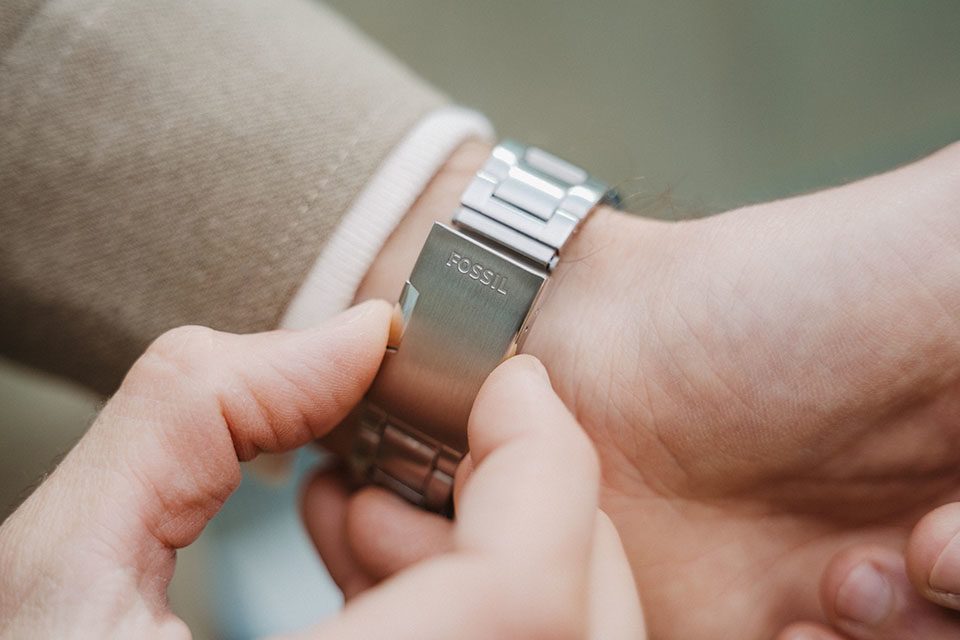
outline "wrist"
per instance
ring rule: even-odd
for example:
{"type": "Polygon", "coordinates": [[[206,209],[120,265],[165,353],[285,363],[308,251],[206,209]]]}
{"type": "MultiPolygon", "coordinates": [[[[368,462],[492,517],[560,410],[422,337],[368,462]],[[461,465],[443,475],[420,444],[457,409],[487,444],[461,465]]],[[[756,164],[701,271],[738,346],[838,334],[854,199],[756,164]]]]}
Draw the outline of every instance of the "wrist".
{"type": "MultiPolygon", "coordinates": [[[[685,245],[684,231],[688,226],[641,219],[602,205],[597,207],[562,248],[562,256],[532,313],[530,328],[519,350],[539,358],[550,372],[553,386],[562,399],[579,414],[600,449],[624,449],[622,438],[631,436],[622,429],[608,434],[585,413],[585,393],[594,398],[597,387],[613,398],[624,380],[623,370],[635,370],[644,346],[656,341],[642,334],[652,316],[664,307],[655,298],[663,293],[663,279],[677,262],[678,248],[685,245]]],[[[357,301],[375,297],[396,301],[417,259],[434,222],[450,223],[468,184],[490,155],[490,145],[470,142],[461,146],[438,172],[378,253],[356,294],[357,301]]],[[[326,440],[325,445],[338,453],[348,452],[352,438],[346,429],[337,429],[333,434],[337,441],[326,440]]]]}
{"type": "Polygon", "coordinates": [[[395,301],[411,271],[431,227],[434,222],[450,223],[454,212],[459,205],[461,195],[473,176],[489,156],[492,148],[487,142],[469,141],[459,146],[437,173],[386,241],[361,282],[354,299],[355,303],[372,298],[378,298],[395,301]]]}
{"type": "MultiPolygon", "coordinates": [[[[601,325],[617,336],[623,332],[623,322],[632,316],[625,307],[624,313],[613,313],[613,306],[631,305],[644,294],[645,277],[654,267],[653,262],[670,251],[664,240],[670,230],[680,226],[637,217],[600,204],[569,240],[544,294],[536,319],[520,350],[538,356],[547,365],[572,351],[570,336],[577,333],[578,344],[598,345],[611,337],[597,331],[601,325]],[[591,335],[578,335],[590,329],[591,335]]],[[[433,222],[450,223],[464,190],[491,153],[492,146],[486,143],[471,141],[460,146],[438,172],[388,239],[372,264],[356,293],[355,302],[371,298],[396,299],[417,258],[433,222]]]]}
{"type": "MultiPolygon", "coordinates": [[[[462,195],[470,181],[489,156],[492,146],[485,142],[470,141],[461,145],[441,168],[387,240],[368,270],[356,292],[354,303],[375,297],[393,301],[398,295],[417,258],[433,222],[450,223],[462,195]]],[[[633,240],[645,234],[643,227],[652,232],[666,226],[662,223],[641,219],[601,204],[591,215],[570,240],[555,274],[558,280],[575,280],[578,291],[573,294],[586,293],[597,283],[586,282],[584,277],[570,278],[571,264],[576,263],[578,272],[588,271],[592,272],[614,259],[614,255],[629,253],[637,254],[633,240]]],[[[633,255],[633,260],[641,256],[633,255]]]]}

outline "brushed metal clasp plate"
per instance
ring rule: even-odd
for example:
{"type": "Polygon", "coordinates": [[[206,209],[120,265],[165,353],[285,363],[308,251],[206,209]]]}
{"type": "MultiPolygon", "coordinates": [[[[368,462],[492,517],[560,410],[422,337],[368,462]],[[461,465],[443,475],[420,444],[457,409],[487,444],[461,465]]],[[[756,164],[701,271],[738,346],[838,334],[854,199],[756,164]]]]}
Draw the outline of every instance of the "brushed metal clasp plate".
{"type": "Polygon", "coordinates": [[[529,312],[536,302],[547,276],[546,271],[530,266],[520,259],[492,249],[464,234],[440,223],[435,223],[405,286],[398,306],[401,326],[391,343],[368,397],[389,414],[412,426],[424,435],[461,453],[466,452],[466,425],[473,401],[487,375],[512,352],[518,335],[529,312]]]}
{"type": "Polygon", "coordinates": [[[407,280],[403,287],[398,301],[395,306],[389,334],[387,348],[388,352],[395,352],[399,345],[406,327],[408,323],[419,296],[419,291],[407,280]]]}

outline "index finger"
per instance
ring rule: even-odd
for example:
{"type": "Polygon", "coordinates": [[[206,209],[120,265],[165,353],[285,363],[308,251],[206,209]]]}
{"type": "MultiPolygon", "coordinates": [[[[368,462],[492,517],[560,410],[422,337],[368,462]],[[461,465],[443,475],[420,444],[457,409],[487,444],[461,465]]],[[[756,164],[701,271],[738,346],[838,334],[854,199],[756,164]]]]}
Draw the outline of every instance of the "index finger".
{"type": "Polygon", "coordinates": [[[319,637],[474,638],[579,637],[587,628],[589,602],[587,596],[596,522],[599,481],[598,463],[592,445],[552,389],[543,366],[531,356],[518,356],[501,365],[491,374],[478,395],[470,421],[469,441],[474,469],[458,496],[453,551],[403,570],[353,602],[339,616],[319,629],[319,637]]]}
{"type": "Polygon", "coordinates": [[[488,378],[477,397],[469,424],[469,440],[473,469],[468,482],[458,494],[456,543],[459,548],[491,552],[525,564],[549,559],[564,562],[574,559],[582,564],[591,547],[599,490],[599,467],[596,454],[586,435],[552,389],[546,369],[532,356],[517,356],[500,365],[488,378]]]}

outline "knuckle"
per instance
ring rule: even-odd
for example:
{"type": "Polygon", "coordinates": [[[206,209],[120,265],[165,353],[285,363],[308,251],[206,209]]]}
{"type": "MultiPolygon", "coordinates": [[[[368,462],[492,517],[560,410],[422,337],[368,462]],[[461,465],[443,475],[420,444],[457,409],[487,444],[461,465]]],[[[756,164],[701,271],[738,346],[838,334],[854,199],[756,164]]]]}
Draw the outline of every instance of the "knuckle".
{"type": "Polygon", "coordinates": [[[166,331],[154,340],[152,344],[148,347],[148,351],[161,357],[174,358],[190,357],[200,350],[207,350],[213,343],[217,332],[207,327],[196,325],[184,325],[166,331]]]}
{"type": "Polygon", "coordinates": [[[203,377],[203,372],[216,348],[218,332],[206,327],[189,325],[173,328],[163,333],[152,342],[141,357],[134,363],[127,378],[127,383],[168,379],[195,379],[203,377]]]}

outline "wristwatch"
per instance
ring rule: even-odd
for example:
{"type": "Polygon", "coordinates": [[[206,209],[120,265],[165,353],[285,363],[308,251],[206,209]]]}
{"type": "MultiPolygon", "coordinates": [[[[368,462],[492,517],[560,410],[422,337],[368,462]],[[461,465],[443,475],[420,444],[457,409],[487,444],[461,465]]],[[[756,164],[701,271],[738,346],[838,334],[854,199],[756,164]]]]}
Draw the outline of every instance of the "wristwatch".
{"type": "Polygon", "coordinates": [[[355,426],[349,468],[355,480],[382,485],[417,505],[451,515],[454,473],[467,448],[467,422],[473,402],[485,378],[498,364],[516,352],[536,314],[537,303],[568,239],[599,202],[616,202],[615,193],[581,169],[538,148],[506,140],[498,145],[467,187],[450,226],[434,223],[397,303],[396,324],[382,364],[365,399],[349,419],[355,426]]]}

